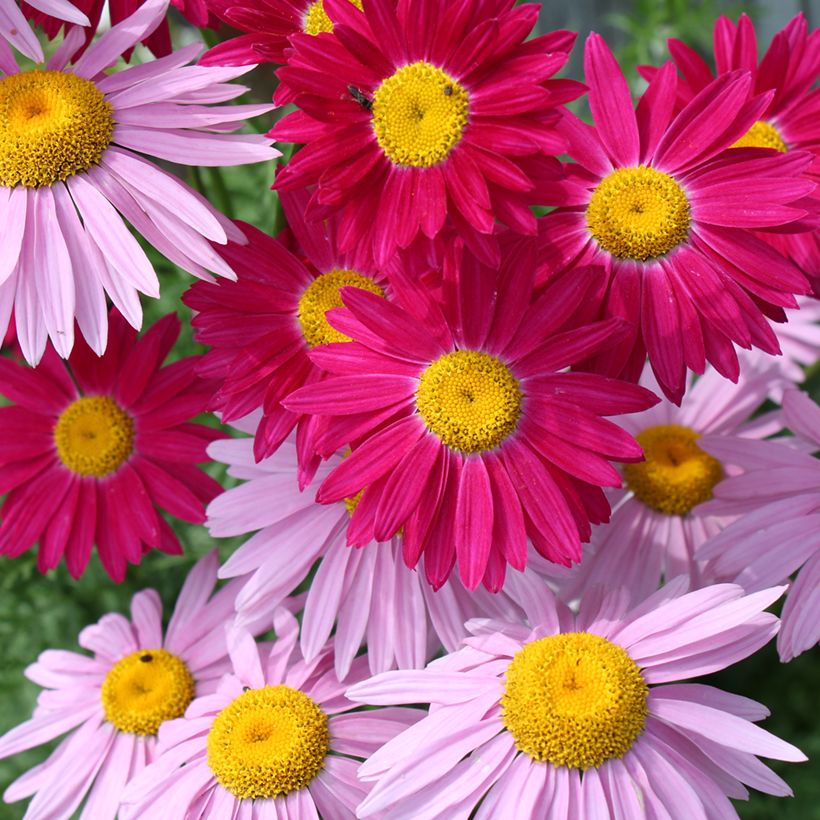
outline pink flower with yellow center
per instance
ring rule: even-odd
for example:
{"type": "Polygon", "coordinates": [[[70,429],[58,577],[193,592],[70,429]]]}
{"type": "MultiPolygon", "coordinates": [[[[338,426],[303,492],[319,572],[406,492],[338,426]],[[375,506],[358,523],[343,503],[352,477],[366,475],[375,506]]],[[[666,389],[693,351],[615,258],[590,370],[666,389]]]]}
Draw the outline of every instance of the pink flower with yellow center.
{"type": "Polygon", "coordinates": [[[678,404],[684,392],[686,369],[702,374],[707,360],[724,376],[736,382],[740,371],[735,345],[775,354],[780,351],[767,317],[783,319],[782,308],[796,306],[794,294],[807,293],[810,286],[798,267],[755,234],[760,231],[806,231],[814,226],[805,220],[814,183],[804,174],[816,157],[804,150],[782,154],[751,149],[727,151],[769,109],[772,91],[752,97],[752,78],[746,70],[726,73],[708,85],[676,116],[677,79],[671,62],[659,71],[635,109],[625,78],[607,45],[594,33],[586,44],[585,63],[594,128],[568,112],[561,124],[576,164],[567,166],[568,176],[554,202],[564,206],[541,219],[541,275],[545,278],[572,278],[577,265],[600,264],[604,270],[580,320],[603,315],[624,317],[634,326],[630,338],[584,365],[595,371],[638,380],[647,354],[662,390],[678,404]]]}
{"type": "Polygon", "coordinates": [[[373,705],[430,703],[429,713],[369,757],[358,773],[371,790],[359,807],[357,817],[434,818],[626,818],[736,818],[730,798],[748,798],[747,785],[778,797],[791,795],[790,787],[757,757],[798,762],[807,760],[800,750],[755,725],[769,714],[763,705],[708,685],[679,682],[714,672],[746,658],[769,641],[779,627],[777,617],[763,611],[784,592],[781,586],[746,596],[741,586],[725,584],[687,593],[685,579],[679,579],[632,607],[626,589],[588,589],[577,615],[556,602],[548,589],[517,581],[527,614],[525,622],[473,621],[464,647],[429,664],[425,671],[390,671],[353,686],[345,694],[354,701],[373,705]]]}
{"type": "Polygon", "coordinates": [[[143,323],[139,295],[159,296],[159,281],[148,257],[125,223],[125,219],[154,247],[178,266],[204,279],[213,273],[235,279],[235,274],[211,245],[244,240],[237,228],[194,190],[144,156],[198,166],[238,165],[270,159],[278,155],[264,136],[233,133],[245,118],[271,110],[266,105],[221,105],[247,89],[226,84],[248,69],[215,69],[187,65],[201,50],[196,43],[164,58],[109,74],[105,71],[164,19],[168,0],[147,0],[133,15],[104,34],[75,61],[70,61],[84,37],[83,29],[73,28],[46,64],[22,72],[13,60],[5,62],[0,80],[0,320],[0,332],[4,332],[13,307],[21,349],[30,364],[39,361],[48,337],[61,357],[70,355],[76,327],[97,354],[104,352],[106,335],[106,295],[135,329],[143,323]]]}
{"type": "Polygon", "coordinates": [[[190,572],[180,592],[166,629],[162,625],[162,606],[158,593],[150,589],[137,593],[131,601],[131,618],[111,612],[79,633],[79,645],[92,655],[62,650],[47,650],[25,670],[26,678],[43,687],[33,717],[0,736],[0,758],[38,747],[65,735],[45,761],[29,770],[6,788],[3,798],[8,804],[32,796],[25,817],[53,820],[69,820],[81,806],[83,820],[115,820],[125,785],[157,757],[157,735],[169,722],[183,715],[194,698],[213,695],[222,676],[231,670],[224,626],[231,617],[237,584],[215,591],[218,557],[215,551],[200,560],[190,572]]]}
{"type": "Polygon", "coordinates": [[[407,247],[419,234],[433,239],[449,220],[476,254],[497,262],[498,248],[493,236],[497,219],[519,233],[535,235],[537,225],[529,206],[539,200],[538,180],[560,172],[553,154],[563,151],[564,143],[555,133],[559,105],[579,95],[580,84],[551,78],[564,64],[575,37],[567,32],[555,32],[524,42],[538,17],[538,5],[515,5],[509,0],[454,0],[445,4],[416,0],[372,0],[360,9],[347,0],[332,0],[325,4],[333,24],[333,34],[293,35],[286,66],[277,72],[288,98],[300,109],[281,120],[271,132],[277,139],[305,144],[276,177],[278,191],[316,185],[307,215],[313,220],[340,212],[339,240],[342,251],[362,247],[383,267],[399,248],[407,247]]]}
{"type": "Polygon", "coordinates": [[[508,233],[500,238],[503,251],[501,269],[486,266],[456,245],[444,263],[442,304],[419,288],[396,287],[398,300],[392,303],[364,290],[345,288],[341,294],[347,308],[329,312],[330,323],[354,341],[314,348],[310,357],[331,376],[293,392],[283,403],[289,410],[326,416],[316,443],[323,458],[351,444],[353,452],[324,479],[316,498],[322,504],[334,503],[363,491],[351,522],[357,533],[354,544],[387,540],[403,528],[405,562],[414,567],[423,553],[426,576],[435,587],[443,585],[457,559],[462,581],[469,590],[482,582],[493,592],[502,587],[507,563],[520,570],[527,564],[527,537],[542,555],[564,566],[580,560],[580,543],[589,539],[591,522],[607,521],[610,509],[600,487],[620,485],[620,477],[609,460],[640,460],[640,445],[604,416],[647,409],[658,399],[644,388],[595,375],[561,371],[620,340],[629,331],[615,318],[567,331],[599,271],[590,268],[576,276],[567,287],[549,288],[533,302],[534,242],[508,233]]]}
{"type": "Polygon", "coordinates": [[[117,582],[123,581],[127,563],[139,563],[144,552],[155,548],[174,555],[183,552],[178,539],[158,508],[191,523],[204,523],[206,504],[221,491],[219,484],[194,465],[208,461],[205,447],[222,433],[189,420],[203,412],[214,385],[196,378],[194,356],[160,367],[179,336],[180,325],[174,313],[155,323],[140,339],[115,310],[111,310],[108,350],[99,358],[80,340],[67,362],[62,362],[50,348],[38,369],[26,368],[0,356],[0,392],[16,404],[0,408],[0,492],[7,493],[0,514],[0,554],[14,558],[39,542],[37,566],[42,573],[57,566],[63,557],[73,578],[83,574],[95,543],[105,571],[117,582]]]}
{"type": "MultiPolygon", "coordinates": [[[[291,612],[279,607],[272,617],[277,639],[271,644],[257,645],[247,630],[234,628],[227,633],[232,669],[223,677],[215,694],[193,700],[184,717],[161,726],[157,759],[130,782],[123,796],[124,816],[160,820],[226,820],[230,818],[260,820],[327,818],[354,820],[357,807],[369,789],[355,775],[362,759],[420,718],[420,711],[399,707],[363,711],[344,696],[345,685],[335,676],[332,649],[327,645],[311,662],[302,657],[297,645],[298,624],[291,612]]],[[[366,657],[360,656],[354,664],[353,680],[361,680],[366,674],[366,657]]]]}

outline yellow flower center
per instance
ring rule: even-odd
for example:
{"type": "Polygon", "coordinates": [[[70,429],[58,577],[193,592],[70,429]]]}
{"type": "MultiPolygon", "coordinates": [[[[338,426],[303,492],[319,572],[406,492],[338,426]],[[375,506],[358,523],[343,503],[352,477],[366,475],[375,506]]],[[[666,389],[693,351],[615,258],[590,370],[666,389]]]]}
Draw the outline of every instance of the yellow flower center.
{"type": "Polygon", "coordinates": [[[0,81],[0,185],[7,187],[23,186],[28,187],[48,186],[82,172],[99,163],[113,136],[114,123],[111,106],[93,82],[68,72],[35,70],[3,77],[0,81]]]}
{"type": "Polygon", "coordinates": [[[331,326],[325,316],[328,310],[344,306],[339,290],[346,286],[359,288],[383,297],[384,290],[371,278],[351,270],[334,269],[317,277],[306,289],[299,300],[297,315],[303,336],[309,347],[336,342],[349,342],[351,339],[331,326]]]}
{"type": "Polygon", "coordinates": [[[670,515],[684,516],[697,505],[710,499],[714,487],[724,476],[721,463],[698,446],[695,441],[701,436],[691,429],[678,425],[661,425],[645,429],[635,437],[644,450],[645,462],[624,465],[624,475],[627,486],[641,502],[655,510],[670,515]]]}
{"type": "Polygon", "coordinates": [[[133,419],[108,396],[82,397],[68,406],[60,415],[54,429],[54,439],[60,459],[64,466],[78,475],[102,478],[116,471],[128,458],[133,451],[134,433],[133,419]]]}
{"type": "MultiPolygon", "coordinates": [[[[324,8],[322,0],[314,0],[309,6],[305,14],[303,22],[303,28],[304,32],[310,35],[316,35],[320,33],[331,33],[333,30],[333,24],[326,12],[324,8]]],[[[347,0],[362,11],[362,0],[347,0]]]]}
{"type": "Polygon", "coordinates": [[[599,766],[609,759],[623,757],[643,730],[648,712],[647,704],[648,688],[638,667],[624,649],[599,636],[581,632],[550,636],[526,644],[513,658],[507,670],[504,691],[501,701],[503,723],[512,735],[517,748],[535,760],[561,766],[584,769],[599,766]]]}
{"type": "Polygon", "coordinates": [[[142,649],[123,658],[114,665],[106,676],[101,689],[101,698],[105,716],[119,731],[139,735],[154,735],[164,721],[181,717],[194,697],[195,682],[186,664],[178,657],[162,649],[142,649]]]}
{"type": "Polygon", "coordinates": [[[766,148],[774,149],[780,152],[786,153],[788,149],[787,145],[776,128],[770,123],[763,121],[756,121],[746,133],[730,147],[735,148],[749,147],[766,148]]]}
{"type": "Polygon", "coordinates": [[[360,501],[364,491],[364,488],[353,496],[344,498],[344,501],[347,512],[352,517],[360,501]]]}
{"type": "Polygon", "coordinates": [[[461,138],[469,117],[469,97],[467,91],[451,75],[425,61],[418,61],[402,67],[381,83],[374,93],[372,106],[373,126],[378,143],[388,158],[397,165],[416,167],[429,167],[442,162],[461,138]]]}
{"type": "Polygon", "coordinates": [[[615,257],[642,261],[662,256],[687,239],[690,223],[690,204],[682,188],[671,176],[646,166],[616,169],[602,180],[594,190],[586,212],[586,220],[589,231],[602,248],[615,257]]]}
{"type": "Polygon", "coordinates": [[[505,364],[493,356],[482,352],[459,350],[444,355],[429,365],[422,374],[415,398],[418,412],[429,430],[450,448],[466,453],[474,453],[492,450],[498,446],[516,429],[521,412],[522,393],[519,383],[505,364]]]}
{"type": "Polygon", "coordinates": [[[239,799],[269,799],[305,788],[319,772],[329,751],[329,733],[327,716],[311,698],[299,691],[282,684],[245,691],[217,715],[207,738],[207,761],[218,782],[239,799]]]}

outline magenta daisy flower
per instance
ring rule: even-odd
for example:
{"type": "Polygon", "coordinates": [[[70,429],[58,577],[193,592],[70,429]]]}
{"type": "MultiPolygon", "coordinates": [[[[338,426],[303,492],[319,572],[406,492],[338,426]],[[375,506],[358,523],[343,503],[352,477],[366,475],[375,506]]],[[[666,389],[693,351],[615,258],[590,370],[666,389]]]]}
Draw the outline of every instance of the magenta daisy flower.
{"type": "MultiPolygon", "coordinates": [[[[248,632],[238,628],[228,635],[233,671],[222,679],[216,694],[193,701],[184,718],[161,726],[157,760],[129,783],[123,798],[129,816],[185,820],[225,820],[232,817],[265,820],[280,818],[354,818],[357,805],[368,790],[355,777],[360,761],[421,716],[418,710],[399,707],[355,712],[356,705],[343,695],[345,687],[334,673],[332,652],[327,647],[311,663],[302,658],[296,647],[298,624],[288,610],[280,609],[273,615],[277,639],[269,648],[258,647],[248,632]]],[[[361,679],[367,665],[363,656],[356,663],[354,678],[361,679]]]]}
{"type": "MultiPolygon", "coordinates": [[[[0,36],[28,58],[40,63],[43,59],[42,49],[36,35],[29,25],[23,12],[15,0],[0,0],[0,36]]],[[[83,26],[89,26],[89,18],[70,0],[33,0],[29,5],[31,9],[60,21],[59,25],[67,23],[83,26]]],[[[7,74],[14,72],[16,64],[12,55],[4,46],[0,44],[0,70],[7,74]]]]}
{"type": "Polygon", "coordinates": [[[430,664],[423,672],[388,672],[349,688],[346,695],[359,703],[431,703],[430,714],[375,752],[360,769],[360,778],[374,786],[359,808],[358,816],[428,817],[495,817],[644,818],[736,818],[728,797],[747,799],[746,785],[774,795],[791,795],[789,786],[756,757],[804,761],[801,751],[755,725],[769,713],[762,705],[708,685],[676,682],[717,671],[745,658],[765,644],[777,630],[777,617],[762,611],[783,593],[780,587],[745,596],[738,585],[720,585],[685,594],[685,579],[677,580],[630,610],[626,591],[594,589],[585,596],[577,617],[557,603],[546,588],[533,588],[526,597],[527,622],[472,622],[465,648],[430,664]]]}
{"type": "Polygon", "coordinates": [[[291,411],[326,415],[317,444],[324,458],[352,443],[352,453],[324,479],[316,497],[320,503],[334,503],[363,492],[351,520],[357,546],[373,538],[384,542],[403,528],[405,561],[412,567],[424,553],[426,575],[435,588],[443,585],[458,558],[461,579],[469,590],[483,582],[492,592],[502,587],[507,562],[520,571],[526,564],[528,535],[541,555],[565,565],[581,560],[580,541],[589,539],[591,522],[608,520],[609,508],[600,486],[620,486],[620,477],[608,460],[640,460],[640,446],[620,428],[600,417],[645,409],[658,401],[647,389],[594,375],[560,371],[624,338],[624,325],[618,318],[563,332],[562,327],[581,306],[596,270],[581,271],[565,288],[549,289],[531,304],[535,242],[508,234],[502,237],[503,259],[501,269],[488,268],[457,247],[444,264],[444,302],[439,306],[425,290],[400,288],[401,306],[362,290],[344,289],[345,309],[330,311],[330,323],[355,341],[316,348],[310,357],[333,376],[295,391],[284,403],[291,411]]]}
{"type": "MultiPolygon", "coordinates": [[[[751,71],[754,93],[773,92],[769,106],[733,146],[771,149],[784,153],[794,150],[813,152],[816,161],[808,173],[813,182],[820,183],[820,89],[813,88],[820,76],[820,30],[810,31],[805,15],[797,14],[774,38],[764,56],[758,61],[757,40],[754,25],[746,14],[741,15],[736,25],[725,16],[718,19],[714,29],[714,58],[718,76],[740,69],[751,71]]],[[[813,283],[816,295],[820,296],[820,249],[816,231],[801,232],[784,228],[782,232],[767,234],[763,238],[797,263],[813,283]]],[[[670,53],[680,73],[678,85],[678,106],[682,107],[712,81],[714,75],[701,56],[686,44],[673,39],[669,41],[670,53]]],[[[643,67],[642,74],[651,79],[658,69],[643,67]]],[[[815,191],[815,209],[818,201],[815,191]]]]}
{"type": "MultiPolygon", "coordinates": [[[[422,668],[441,643],[448,649],[455,649],[466,635],[463,622],[474,617],[515,617],[521,609],[503,592],[494,596],[482,588],[470,594],[456,578],[435,593],[417,572],[403,565],[401,537],[397,536],[384,543],[369,542],[361,550],[348,547],[350,518],[358,500],[354,497],[324,507],[315,503],[315,488],[299,492],[293,480],[296,464],[296,446],[291,438],[273,455],[255,464],[250,439],[228,439],[211,444],[209,455],[229,465],[228,474],[245,481],[242,485],[228,490],[209,504],[207,525],[214,538],[257,533],[231,555],[220,570],[220,578],[247,577],[236,603],[238,625],[271,615],[275,607],[303,582],[318,559],[322,559],[305,597],[300,649],[311,662],[329,641],[335,623],[334,646],[335,669],[339,679],[345,679],[361,646],[367,642],[369,667],[372,674],[394,668],[422,668]]],[[[335,455],[318,469],[317,481],[323,480],[342,459],[335,455]]],[[[239,427],[253,433],[253,425],[240,422],[239,427]]]]}
{"type": "Polygon", "coordinates": [[[783,421],[808,448],[792,447],[789,439],[754,443],[747,448],[738,448],[729,441],[704,439],[704,447],[716,457],[744,468],[744,474],[725,480],[714,489],[715,499],[702,507],[703,514],[741,515],[740,519],[702,547],[697,557],[709,561],[708,567],[713,576],[733,580],[751,591],[785,581],[793,574],[797,575],[788,592],[782,615],[783,623],[777,643],[781,660],[787,661],[820,643],[820,461],[810,453],[820,451],[820,409],[805,393],[790,389],[783,395],[783,421]]]}
{"type": "MultiPolygon", "coordinates": [[[[702,562],[694,558],[699,547],[735,519],[731,516],[699,516],[699,506],[711,498],[714,488],[725,476],[739,472],[729,463],[725,464],[699,447],[701,436],[727,441],[740,450],[749,442],[781,431],[779,418],[771,415],[748,421],[769,395],[776,371],[770,366],[757,372],[748,369],[739,385],[728,382],[710,367],[702,377],[688,379],[688,389],[679,408],[667,400],[644,412],[617,419],[617,423],[634,436],[644,449],[645,461],[623,466],[624,488],[607,491],[613,510],[610,524],[594,528],[588,553],[562,585],[561,595],[571,601],[592,585],[607,584],[628,588],[637,601],[657,590],[660,580],[686,575],[693,590],[712,581],[702,562]]],[[[653,377],[646,371],[641,383],[649,389],[659,389],[653,377]]]]}
{"type": "Polygon", "coordinates": [[[127,562],[138,563],[145,551],[155,548],[174,555],[183,552],[178,539],[157,508],[191,523],[205,522],[205,504],[220,492],[220,485],[194,465],[208,461],[206,446],[223,433],[189,420],[203,412],[214,385],[196,378],[194,356],[163,367],[161,363],[177,339],[181,325],[173,313],[154,324],[139,340],[114,309],[110,316],[110,341],[106,354],[99,358],[80,340],[66,364],[49,349],[37,370],[24,367],[0,357],[0,391],[16,404],[0,408],[0,492],[7,494],[0,512],[0,554],[15,558],[39,541],[37,567],[42,573],[57,566],[64,555],[70,574],[77,579],[84,571],[95,543],[105,571],[117,582],[123,581],[127,562]]]}
{"type": "Polygon", "coordinates": [[[209,271],[235,279],[230,267],[215,252],[210,242],[242,241],[242,234],[200,195],[141,155],[184,164],[221,165],[262,161],[278,155],[262,135],[230,134],[247,117],[269,110],[269,106],[217,105],[241,94],[246,89],[225,83],[248,69],[220,69],[186,66],[200,50],[195,44],[165,58],[107,75],[104,71],[165,17],[166,0],[148,0],[135,14],[106,33],[69,67],[68,61],[84,34],[74,27],[46,65],[22,73],[13,62],[0,80],[0,231],[4,251],[0,260],[0,332],[4,331],[11,307],[15,308],[18,337],[27,361],[37,363],[49,337],[60,356],[69,355],[74,341],[74,319],[92,349],[101,354],[105,345],[106,294],[134,327],[140,328],[142,316],[138,293],[158,297],[159,283],[151,262],[123,221],[123,216],[150,243],[180,267],[202,278],[210,278],[209,271]]]}
{"type": "MultiPolygon", "coordinates": [[[[300,32],[310,35],[332,32],[333,24],[324,7],[323,0],[266,0],[262,4],[256,0],[207,0],[209,8],[223,21],[244,34],[219,43],[204,54],[199,64],[210,65],[245,65],[266,62],[281,64],[287,63],[285,51],[289,46],[290,35],[300,32]]],[[[358,8],[362,9],[362,0],[347,0],[358,8]]]]}
{"type": "Polygon", "coordinates": [[[341,249],[366,248],[381,266],[419,234],[432,238],[442,230],[448,217],[467,243],[482,257],[496,259],[498,251],[492,236],[497,219],[520,233],[535,234],[537,225],[528,205],[538,200],[535,181],[559,170],[553,155],[562,151],[565,143],[553,132],[560,104],[580,95],[579,83],[550,79],[565,63],[575,35],[559,31],[525,42],[537,19],[538,5],[515,5],[509,0],[455,0],[444,5],[418,0],[372,0],[361,10],[348,0],[330,0],[324,5],[334,24],[332,35],[293,36],[286,66],[277,72],[288,96],[300,109],[281,120],[271,132],[277,139],[305,145],[279,173],[275,185],[279,191],[316,185],[308,216],[317,219],[341,211],[339,239],[341,249]]]}
{"type": "Polygon", "coordinates": [[[291,229],[302,249],[305,261],[289,251],[283,243],[248,225],[241,225],[250,242],[246,245],[230,243],[221,253],[240,276],[237,282],[196,283],[182,299],[196,313],[192,321],[198,341],[213,347],[200,363],[201,374],[222,382],[210,407],[219,411],[224,422],[234,421],[261,407],[264,412],[256,432],[255,455],[258,460],[273,453],[295,427],[298,431],[296,440],[299,451],[299,481],[301,486],[308,484],[319,462],[313,451],[317,420],[285,409],[280,402],[297,387],[320,380],[323,372],[309,361],[309,351],[317,345],[343,341],[347,338],[329,325],[325,317],[326,310],[343,305],[338,291],[343,287],[358,287],[382,297],[385,293],[385,278],[379,273],[361,265],[354,254],[338,251],[336,220],[312,224],[304,221],[307,192],[284,193],[281,200],[291,229]]]}
{"type": "Polygon", "coordinates": [[[0,758],[34,748],[66,735],[49,757],[13,782],[5,791],[4,801],[13,802],[33,796],[25,817],[69,820],[84,802],[82,817],[91,820],[115,820],[125,784],[156,757],[157,731],[168,721],[181,716],[194,698],[213,693],[221,676],[230,670],[223,624],[231,617],[237,585],[233,584],[214,594],[218,557],[214,550],[193,567],[180,593],[166,630],[162,630],[162,604],[155,590],[143,590],[132,598],[130,620],[117,612],[108,614],[79,634],[79,645],[93,655],[61,650],[47,650],[24,672],[29,679],[44,688],[33,717],[0,737],[0,758]]]}
{"type": "Polygon", "coordinates": [[[799,268],[754,234],[762,230],[806,230],[806,197],[816,186],[803,175],[815,157],[797,150],[785,156],[757,150],[725,151],[755,123],[770,104],[771,92],[749,99],[752,81],[747,71],[729,72],[708,85],[676,116],[672,116],[677,92],[674,66],[670,63],[659,72],[635,109],[624,77],[608,46],[594,33],[588,40],[584,59],[595,129],[568,113],[561,124],[569,143],[568,153],[577,160],[554,203],[565,205],[541,220],[542,276],[572,278],[578,264],[602,264],[605,270],[587,307],[588,315],[620,315],[634,324],[631,338],[587,364],[593,370],[637,381],[647,354],[660,385],[671,401],[681,402],[687,368],[702,374],[706,360],[725,376],[736,382],[740,370],[734,346],[756,347],[775,355],[780,349],[766,316],[783,319],[782,307],[796,307],[793,294],[809,292],[809,285],[799,268]]]}

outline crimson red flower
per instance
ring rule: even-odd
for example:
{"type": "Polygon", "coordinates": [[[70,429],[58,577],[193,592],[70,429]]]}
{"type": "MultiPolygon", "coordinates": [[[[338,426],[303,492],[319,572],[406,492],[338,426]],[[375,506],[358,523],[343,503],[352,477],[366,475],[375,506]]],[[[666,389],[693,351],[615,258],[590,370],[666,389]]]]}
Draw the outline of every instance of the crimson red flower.
{"type": "Polygon", "coordinates": [[[205,447],[223,433],[188,420],[203,412],[214,385],[199,380],[194,372],[195,356],[161,367],[179,334],[180,324],[173,313],[154,324],[140,339],[116,311],[111,310],[107,351],[99,359],[80,338],[67,362],[61,360],[50,346],[37,369],[27,368],[0,357],[0,382],[3,394],[16,404],[0,408],[0,493],[8,493],[0,513],[0,554],[16,557],[39,541],[38,568],[42,573],[56,566],[64,555],[70,575],[77,578],[84,572],[94,543],[106,572],[117,582],[123,581],[127,562],[138,563],[143,553],[153,548],[178,555],[183,549],[157,507],[192,524],[205,522],[204,506],[221,491],[219,484],[193,465],[208,461],[205,447]]]}
{"type": "Polygon", "coordinates": [[[421,234],[435,238],[449,219],[474,252],[496,262],[498,249],[492,236],[497,219],[521,234],[536,234],[536,223],[529,206],[538,200],[537,181],[561,170],[553,155],[562,151],[565,143],[555,133],[559,105],[578,96],[583,86],[570,81],[550,79],[565,63],[575,35],[558,31],[524,42],[537,20],[538,6],[505,0],[364,0],[362,12],[348,0],[324,0],[334,31],[315,36],[293,35],[286,66],[278,71],[283,94],[301,109],[283,118],[271,132],[279,140],[305,144],[278,174],[275,186],[280,191],[317,185],[307,216],[315,220],[340,212],[340,249],[367,248],[380,266],[421,234]]]}
{"type": "Polygon", "coordinates": [[[443,303],[434,302],[424,290],[398,290],[395,303],[363,290],[347,288],[342,294],[346,307],[329,312],[330,323],[354,341],[314,348],[310,358],[333,375],[297,390],[282,403],[292,411],[327,416],[316,446],[324,457],[351,443],[353,451],[323,480],[316,498],[322,504],[359,496],[348,530],[348,542],[386,541],[403,527],[405,562],[412,568],[425,553],[425,572],[435,588],[444,584],[457,558],[463,584],[473,590],[481,581],[493,592],[502,587],[507,562],[521,571],[527,562],[527,537],[547,559],[566,565],[581,560],[580,542],[590,539],[590,523],[608,520],[610,510],[601,486],[620,486],[620,477],[608,460],[636,461],[642,458],[641,446],[618,426],[600,417],[645,409],[658,399],[644,388],[595,375],[560,371],[625,337],[625,326],[616,318],[564,332],[564,328],[584,299],[597,270],[584,270],[531,302],[536,253],[534,240],[502,234],[502,267],[490,269],[456,247],[445,261],[443,303]]]}
{"type": "Polygon", "coordinates": [[[563,182],[554,203],[565,205],[541,219],[541,274],[546,278],[574,276],[575,265],[602,264],[604,273],[579,319],[612,315],[625,317],[633,327],[631,338],[585,364],[594,371],[638,380],[647,355],[662,389],[670,399],[679,404],[685,389],[686,368],[702,374],[707,360],[725,377],[737,381],[740,367],[734,345],[779,354],[778,341],[766,318],[783,321],[783,307],[797,307],[794,294],[807,293],[810,284],[794,264],[755,235],[757,231],[807,231],[807,197],[816,186],[803,175],[815,157],[801,150],[782,154],[752,148],[725,150],[749,131],[771,104],[771,93],[750,97],[752,78],[747,71],[728,72],[704,88],[676,117],[673,112],[677,96],[677,79],[671,62],[656,75],[635,110],[625,78],[607,45],[594,33],[586,44],[585,63],[594,128],[568,112],[561,125],[569,141],[568,152],[578,163],[567,167],[568,179],[563,182]]]}
{"type": "MultiPolygon", "coordinates": [[[[754,93],[774,92],[768,108],[734,146],[768,148],[784,153],[791,151],[811,151],[816,158],[806,174],[820,184],[820,89],[814,87],[820,74],[820,30],[810,31],[805,17],[801,12],[774,36],[764,56],[758,61],[757,40],[754,25],[747,15],[741,15],[736,25],[725,16],[718,19],[714,29],[714,57],[718,76],[737,69],[747,69],[752,73],[754,93]]],[[[790,230],[784,225],[783,232],[762,234],[763,238],[798,264],[812,282],[815,295],[820,296],[820,242],[816,231],[790,230]]],[[[680,73],[677,104],[680,109],[714,79],[712,71],[700,55],[681,41],[670,39],[669,50],[680,73]]],[[[651,81],[658,69],[642,66],[641,73],[651,81]]]]}
{"type": "Polygon", "coordinates": [[[255,435],[254,454],[258,461],[272,454],[295,427],[299,461],[299,484],[306,487],[318,466],[314,443],[318,420],[284,408],[280,402],[297,387],[322,379],[322,372],[309,360],[309,351],[317,345],[346,339],[325,318],[326,310],[341,306],[340,288],[352,285],[383,297],[387,283],[380,272],[363,266],[355,253],[343,253],[338,249],[336,220],[311,224],[304,220],[307,192],[282,193],[282,203],[290,228],[304,254],[304,260],[288,250],[283,243],[246,224],[240,225],[248,240],[247,244],[230,243],[220,251],[238,273],[238,282],[196,283],[182,298],[196,313],[192,320],[197,340],[212,347],[199,364],[200,375],[219,380],[220,386],[209,407],[220,412],[223,423],[236,420],[261,407],[263,412],[255,435]]]}

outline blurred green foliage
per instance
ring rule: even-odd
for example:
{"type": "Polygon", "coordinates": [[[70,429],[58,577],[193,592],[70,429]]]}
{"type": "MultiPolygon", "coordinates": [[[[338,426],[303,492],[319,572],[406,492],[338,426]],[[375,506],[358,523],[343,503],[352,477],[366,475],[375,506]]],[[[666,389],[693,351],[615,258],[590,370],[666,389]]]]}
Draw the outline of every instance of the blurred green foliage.
{"type": "Polygon", "coordinates": [[[717,17],[724,14],[735,20],[743,11],[754,19],[758,9],[757,2],[738,2],[734,0],[633,0],[629,3],[621,4],[624,9],[607,15],[607,22],[623,34],[623,42],[616,50],[617,57],[626,75],[637,87],[641,82],[635,70],[638,65],[659,65],[669,59],[667,44],[668,38],[677,38],[687,43],[706,57],[711,53],[713,24],[717,17]]]}
{"type": "MultiPolygon", "coordinates": [[[[62,566],[44,577],[37,572],[33,551],[13,561],[0,559],[0,734],[30,716],[39,688],[25,679],[22,671],[46,648],[76,649],[78,631],[110,610],[127,613],[131,596],[144,587],[154,587],[163,596],[166,619],[186,575],[197,558],[216,546],[224,560],[242,539],[211,540],[204,527],[171,521],[187,552],[180,558],[153,552],[147,555],[139,566],[130,568],[125,583],[116,587],[104,573],[95,555],[85,575],[75,583],[62,566]]],[[[817,731],[817,693],[820,689],[820,654],[808,652],[788,665],[779,664],[773,643],[751,658],[704,681],[763,702],[773,713],[763,726],[800,747],[815,761],[820,755],[820,736],[817,731]]],[[[755,12],[755,4],[706,0],[686,3],[681,0],[635,0],[625,5],[625,11],[612,16],[610,22],[624,32],[626,43],[617,53],[628,77],[633,75],[636,64],[657,63],[666,58],[665,41],[674,35],[709,55],[712,25],[718,13],[755,12]]],[[[272,164],[236,168],[175,170],[231,217],[247,221],[272,233],[283,225],[275,193],[270,190],[275,168],[272,164]]],[[[753,793],[749,802],[735,804],[743,820],[820,820],[820,781],[811,765],[776,764],[772,766],[794,787],[795,799],[776,799],[753,793]]],[[[162,294],[159,300],[143,300],[146,326],[168,312],[176,312],[183,321],[182,335],[170,358],[178,358],[204,350],[192,340],[189,311],[179,299],[194,280],[147,247],[161,278],[162,294]]],[[[0,762],[0,791],[17,776],[45,758],[47,750],[39,748],[0,762]]],[[[269,100],[273,84],[271,67],[263,66],[241,81],[252,86],[251,94],[240,102],[269,100]]],[[[0,820],[20,820],[26,804],[0,805],[0,820]]],[[[254,122],[255,130],[266,131],[282,112],[277,111],[254,122]]],[[[815,368],[807,388],[820,399],[820,371],[815,368]]],[[[229,487],[222,465],[211,464],[207,470],[229,487]]]]}

